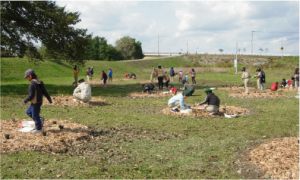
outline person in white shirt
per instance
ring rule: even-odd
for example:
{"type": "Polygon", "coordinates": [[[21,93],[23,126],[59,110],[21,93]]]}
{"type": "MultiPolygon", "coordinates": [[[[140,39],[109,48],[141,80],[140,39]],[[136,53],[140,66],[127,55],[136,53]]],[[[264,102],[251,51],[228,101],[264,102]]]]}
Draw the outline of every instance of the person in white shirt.
{"type": "Polygon", "coordinates": [[[91,86],[87,83],[83,80],[85,79],[78,80],[79,84],[75,89],[73,93],[73,96],[78,100],[82,101],[86,103],[90,101],[91,99],[91,86]]]}
{"type": "Polygon", "coordinates": [[[244,83],[245,93],[248,94],[249,92],[248,84],[249,82],[250,76],[249,71],[248,73],[245,67],[243,67],[242,70],[242,77],[241,77],[244,83]]]}

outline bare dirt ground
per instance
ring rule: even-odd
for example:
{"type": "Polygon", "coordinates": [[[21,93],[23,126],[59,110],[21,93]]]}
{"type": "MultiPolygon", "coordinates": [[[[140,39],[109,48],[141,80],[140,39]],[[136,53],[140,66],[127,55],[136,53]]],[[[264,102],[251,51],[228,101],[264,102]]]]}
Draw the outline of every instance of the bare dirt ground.
{"type": "Polygon", "coordinates": [[[153,91],[153,92],[149,94],[149,93],[138,92],[134,92],[129,94],[129,97],[134,98],[141,98],[156,97],[170,97],[173,95],[169,92],[165,91],[166,92],[158,91],[153,91]]]}
{"type": "Polygon", "coordinates": [[[18,130],[22,121],[21,119],[14,119],[10,120],[1,120],[0,141],[0,153],[6,153],[29,150],[32,151],[41,151],[51,153],[60,153],[77,154],[90,156],[94,159],[100,158],[101,160],[117,161],[117,162],[128,159],[131,154],[122,149],[122,143],[128,142],[132,142],[136,140],[149,140],[158,142],[176,138],[183,138],[184,135],[172,133],[159,132],[155,130],[138,129],[138,128],[127,126],[106,128],[96,129],[79,124],[70,122],[65,120],[49,119],[44,122],[44,133],[27,133],[19,132],[18,130]]]}
{"type": "Polygon", "coordinates": [[[270,140],[249,149],[238,162],[240,166],[238,172],[248,178],[281,179],[299,179],[299,137],[286,137],[284,138],[278,138],[270,140]]]}
{"type": "Polygon", "coordinates": [[[43,100],[44,104],[44,105],[55,106],[100,106],[109,105],[103,98],[99,97],[92,97],[92,99],[87,103],[85,103],[81,101],[75,101],[73,96],[53,96],[52,99],[53,103],[51,104],[45,99],[43,100]]]}
{"type": "Polygon", "coordinates": [[[257,88],[250,87],[249,90],[249,94],[246,94],[244,88],[245,87],[239,87],[233,86],[231,87],[227,87],[217,88],[220,90],[224,90],[229,92],[229,96],[233,97],[242,98],[270,98],[285,97],[289,97],[283,92],[297,92],[297,90],[293,89],[280,89],[276,91],[272,91],[269,89],[267,89],[262,91],[255,89],[257,88]]]}
{"type": "Polygon", "coordinates": [[[212,115],[199,107],[200,106],[192,106],[191,109],[192,109],[192,113],[187,114],[178,112],[174,112],[170,111],[170,108],[165,108],[162,110],[163,114],[177,116],[185,116],[202,117],[213,117],[224,116],[224,112],[225,113],[229,115],[233,115],[242,116],[249,114],[250,112],[249,110],[244,108],[232,106],[220,106],[219,110],[221,111],[216,115],[212,115]]]}

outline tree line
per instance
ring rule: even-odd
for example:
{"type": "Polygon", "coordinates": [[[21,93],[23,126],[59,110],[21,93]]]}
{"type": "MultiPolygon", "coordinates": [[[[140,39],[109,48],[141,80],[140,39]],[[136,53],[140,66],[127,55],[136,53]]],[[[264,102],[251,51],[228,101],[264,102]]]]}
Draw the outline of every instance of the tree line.
{"type": "Polygon", "coordinates": [[[144,57],[141,43],[133,38],[125,36],[116,41],[115,46],[108,44],[105,37],[93,36],[91,34],[87,34],[87,29],[83,29],[75,28],[74,25],[81,21],[79,17],[81,15],[77,12],[69,12],[65,10],[65,7],[58,7],[54,1],[1,1],[1,57],[22,57],[26,56],[35,60],[40,60],[45,58],[65,60],[71,62],[82,62],[87,59],[100,60],[112,60],[135,59],[139,59],[144,57]]]}

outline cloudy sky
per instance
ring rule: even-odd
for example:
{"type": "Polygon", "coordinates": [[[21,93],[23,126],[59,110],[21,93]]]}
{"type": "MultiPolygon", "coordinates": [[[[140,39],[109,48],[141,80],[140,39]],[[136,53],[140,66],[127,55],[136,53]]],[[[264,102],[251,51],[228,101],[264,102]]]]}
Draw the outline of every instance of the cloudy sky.
{"type": "Polygon", "coordinates": [[[114,45],[116,40],[127,35],[134,38],[142,43],[143,52],[158,52],[158,38],[159,40],[159,52],[186,52],[187,50],[191,53],[199,52],[204,53],[218,53],[218,49],[224,49],[224,53],[235,53],[237,43],[241,53],[250,54],[252,49],[251,42],[253,33],[253,52],[256,54],[281,54],[280,47],[284,47],[284,54],[291,54],[295,55],[299,54],[299,1],[94,1],[89,0],[81,1],[64,1],[60,0],[56,2],[60,6],[65,6],[67,11],[76,11],[80,12],[81,22],[76,25],[76,27],[88,29],[88,33],[106,38],[110,44],[114,45]]]}

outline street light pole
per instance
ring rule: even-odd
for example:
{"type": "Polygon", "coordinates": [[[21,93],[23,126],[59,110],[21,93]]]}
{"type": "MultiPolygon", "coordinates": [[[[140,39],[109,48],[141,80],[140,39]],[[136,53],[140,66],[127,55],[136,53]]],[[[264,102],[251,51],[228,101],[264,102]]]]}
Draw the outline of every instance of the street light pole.
{"type": "Polygon", "coordinates": [[[253,33],[256,31],[251,31],[251,53],[253,56],[253,33]]]}

